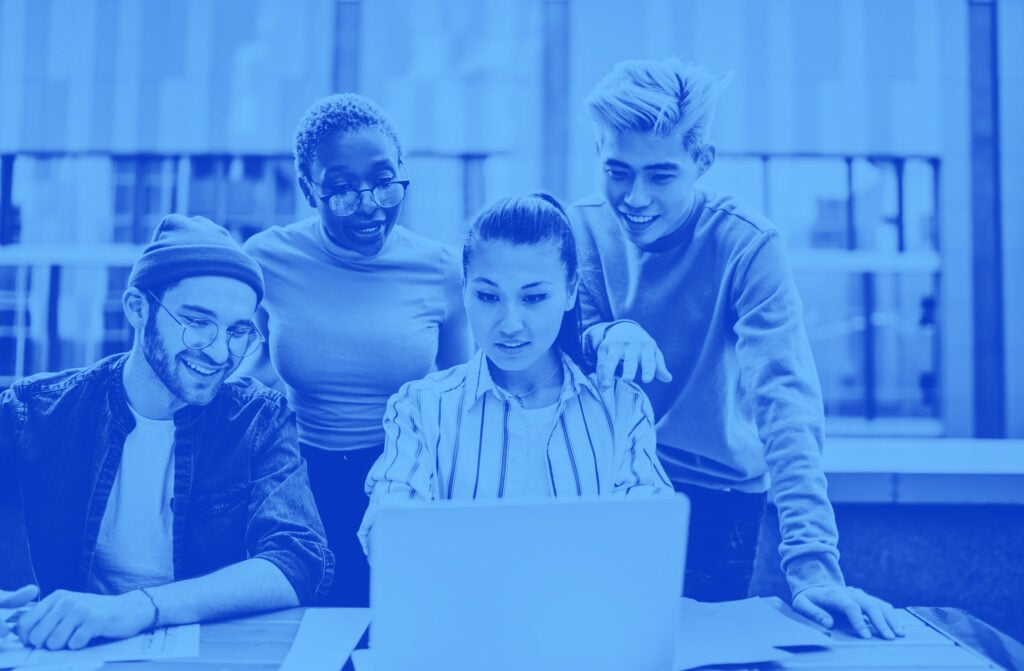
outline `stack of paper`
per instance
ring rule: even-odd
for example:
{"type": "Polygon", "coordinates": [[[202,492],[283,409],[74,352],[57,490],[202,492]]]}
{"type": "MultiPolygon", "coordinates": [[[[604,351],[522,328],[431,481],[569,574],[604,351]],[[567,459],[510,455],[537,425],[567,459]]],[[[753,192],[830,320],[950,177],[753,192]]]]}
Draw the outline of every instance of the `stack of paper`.
{"type": "Polygon", "coordinates": [[[195,657],[199,655],[199,624],[167,628],[121,640],[89,646],[79,650],[59,650],[55,651],[25,647],[12,632],[0,641],[0,668],[31,666],[63,666],[77,668],[88,668],[105,662],[150,660],[159,659],[195,657]]]}
{"type": "MultiPolygon", "coordinates": [[[[794,654],[780,648],[791,647],[828,647],[832,640],[820,630],[801,623],[787,616],[768,599],[753,598],[747,600],[718,603],[704,603],[686,599],[681,600],[679,625],[676,646],[675,669],[681,671],[707,666],[762,663],[782,660],[794,654]]],[[[373,671],[372,651],[363,649],[354,651],[351,657],[356,671],[373,671]]]]}

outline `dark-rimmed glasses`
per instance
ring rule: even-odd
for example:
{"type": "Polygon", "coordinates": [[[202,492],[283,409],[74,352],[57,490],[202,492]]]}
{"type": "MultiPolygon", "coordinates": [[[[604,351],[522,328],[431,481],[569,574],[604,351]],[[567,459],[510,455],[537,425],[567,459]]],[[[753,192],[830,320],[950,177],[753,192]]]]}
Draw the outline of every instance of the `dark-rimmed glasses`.
{"type": "MultiPolygon", "coordinates": [[[[410,179],[388,181],[367,189],[348,189],[331,194],[321,195],[311,191],[318,199],[325,203],[334,215],[341,217],[349,216],[358,210],[362,204],[363,193],[368,193],[373,202],[380,207],[385,208],[395,207],[404,200],[410,179]]],[[[313,180],[308,180],[310,184],[314,184],[313,180]]]]}
{"type": "MultiPolygon", "coordinates": [[[[179,320],[152,292],[146,291],[167,314],[182,328],[182,342],[188,349],[197,350],[206,349],[216,341],[220,328],[216,322],[206,319],[196,319],[182,316],[179,320]]],[[[242,358],[255,353],[261,346],[265,339],[261,332],[254,326],[236,326],[226,329],[228,351],[232,356],[242,358]]]]}

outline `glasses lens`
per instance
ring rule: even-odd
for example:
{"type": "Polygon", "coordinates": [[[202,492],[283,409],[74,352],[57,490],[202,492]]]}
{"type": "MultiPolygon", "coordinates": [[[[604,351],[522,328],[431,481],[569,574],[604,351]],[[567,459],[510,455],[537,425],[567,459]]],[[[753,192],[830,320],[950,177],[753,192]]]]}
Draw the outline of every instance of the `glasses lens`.
{"type": "Polygon", "coordinates": [[[337,216],[348,216],[358,209],[360,194],[354,190],[350,190],[332,195],[329,199],[328,203],[333,213],[337,216]]]}
{"type": "Polygon", "coordinates": [[[405,194],[405,187],[402,183],[392,182],[385,186],[378,186],[373,191],[373,195],[376,202],[382,207],[392,207],[402,202],[405,194]]]}
{"type": "Polygon", "coordinates": [[[252,354],[257,351],[262,343],[262,339],[257,330],[247,330],[243,332],[236,332],[231,334],[228,341],[228,347],[231,354],[236,357],[244,357],[252,354]]]}
{"type": "Polygon", "coordinates": [[[193,349],[204,349],[215,341],[218,331],[218,327],[214,322],[206,320],[194,320],[185,325],[183,335],[183,341],[186,347],[193,349]]]}

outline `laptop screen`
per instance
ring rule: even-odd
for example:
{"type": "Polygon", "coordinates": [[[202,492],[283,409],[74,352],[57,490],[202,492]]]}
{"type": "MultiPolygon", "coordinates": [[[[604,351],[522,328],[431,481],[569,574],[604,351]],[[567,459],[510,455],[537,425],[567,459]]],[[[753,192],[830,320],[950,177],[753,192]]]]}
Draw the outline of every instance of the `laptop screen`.
{"type": "Polygon", "coordinates": [[[647,499],[549,499],[533,502],[446,502],[382,509],[371,535],[371,650],[377,671],[499,669],[541,671],[548,669],[585,668],[589,670],[671,669],[682,586],[689,504],[683,494],[647,499]]]}

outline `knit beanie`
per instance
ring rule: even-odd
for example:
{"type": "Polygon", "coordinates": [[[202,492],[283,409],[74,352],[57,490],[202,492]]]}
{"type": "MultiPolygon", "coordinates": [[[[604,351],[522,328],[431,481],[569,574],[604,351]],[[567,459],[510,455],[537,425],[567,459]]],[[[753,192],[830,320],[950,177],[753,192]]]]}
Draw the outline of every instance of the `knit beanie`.
{"type": "Polygon", "coordinates": [[[179,214],[168,214],[158,225],[150,242],[132,268],[128,284],[143,290],[189,277],[214,275],[233,278],[248,284],[256,293],[258,302],[262,301],[264,290],[263,276],[259,265],[238,245],[225,228],[202,216],[189,217],[179,214]]]}

